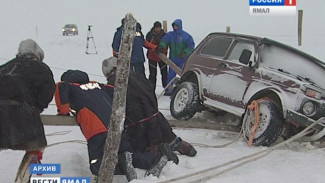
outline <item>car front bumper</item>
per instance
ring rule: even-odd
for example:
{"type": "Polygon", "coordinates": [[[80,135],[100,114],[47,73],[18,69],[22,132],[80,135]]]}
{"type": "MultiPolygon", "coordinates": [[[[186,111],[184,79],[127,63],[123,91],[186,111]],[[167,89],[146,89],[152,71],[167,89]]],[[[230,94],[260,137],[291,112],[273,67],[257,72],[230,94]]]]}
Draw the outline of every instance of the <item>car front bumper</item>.
{"type": "Polygon", "coordinates": [[[288,110],[287,113],[287,121],[299,125],[297,126],[307,127],[313,125],[312,127],[315,131],[316,129],[316,133],[310,137],[309,136],[310,141],[314,141],[319,139],[323,137],[325,134],[325,117],[322,117],[317,120],[312,119],[307,117],[302,114],[292,110],[288,110]]]}

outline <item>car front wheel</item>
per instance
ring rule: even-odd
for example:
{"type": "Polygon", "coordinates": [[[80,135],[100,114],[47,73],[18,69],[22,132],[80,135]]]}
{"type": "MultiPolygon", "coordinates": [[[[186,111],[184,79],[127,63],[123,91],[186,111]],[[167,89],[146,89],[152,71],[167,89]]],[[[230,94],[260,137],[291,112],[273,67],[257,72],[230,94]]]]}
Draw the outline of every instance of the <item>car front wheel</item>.
{"type": "MultiPolygon", "coordinates": [[[[284,123],[284,120],[282,111],[274,102],[267,100],[262,100],[258,102],[259,108],[259,114],[260,122],[255,132],[252,145],[258,146],[260,145],[264,146],[268,146],[275,142],[280,135],[282,131],[284,123]]],[[[251,130],[254,125],[256,122],[255,111],[246,109],[243,119],[242,123],[243,122],[242,126],[243,130],[244,138],[248,141],[250,137],[251,130]]]]}
{"type": "Polygon", "coordinates": [[[179,120],[187,120],[193,117],[194,115],[197,111],[200,105],[200,101],[199,96],[198,87],[196,84],[189,82],[184,82],[177,87],[171,98],[170,109],[171,113],[173,117],[179,120]]]}

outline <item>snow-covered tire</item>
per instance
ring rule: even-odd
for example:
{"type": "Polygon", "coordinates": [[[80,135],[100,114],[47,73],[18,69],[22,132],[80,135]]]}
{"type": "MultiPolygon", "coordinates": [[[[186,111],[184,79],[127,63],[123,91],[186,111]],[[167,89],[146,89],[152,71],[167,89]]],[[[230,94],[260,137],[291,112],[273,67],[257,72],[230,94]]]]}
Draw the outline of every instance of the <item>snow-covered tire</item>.
{"type": "Polygon", "coordinates": [[[181,84],[180,84],[173,93],[172,98],[171,96],[170,110],[173,117],[179,120],[187,120],[193,117],[194,115],[197,111],[200,105],[200,101],[199,97],[198,86],[195,84],[191,82],[185,82],[181,84]]]}
{"type": "MultiPolygon", "coordinates": [[[[282,131],[284,123],[283,113],[281,109],[273,102],[268,100],[263,100],[259,102],[260,114],[260,123],[257,129],[256,128],[255,134],[253,140],[253,145],[256,146],[262,145],[263,146],[268,146],[275,142],[280,135],[282,131]]],[[[242,122],[243,123],[242,125],[244,137],[248,142],[250,134],[252,128],[256,121],[255,118],[255,112],[246,109],[242,122]]]]}

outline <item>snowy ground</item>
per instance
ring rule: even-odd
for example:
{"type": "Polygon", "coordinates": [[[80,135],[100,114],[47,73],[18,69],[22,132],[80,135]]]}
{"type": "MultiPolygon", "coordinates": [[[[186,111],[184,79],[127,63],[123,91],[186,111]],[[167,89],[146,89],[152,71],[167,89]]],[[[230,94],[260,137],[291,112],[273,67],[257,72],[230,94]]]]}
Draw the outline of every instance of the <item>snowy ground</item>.
{"type": "MultiPolygon", "coordinates": [[[[45,61],[51,68],[55,76],[55,80],[59,81],[61,74],[68,69],[78,69],[86,71],[94,81],[106,82],[101,72],[101,64],[102,60],[112,55],[110,46],[115,29],[120,25],[120,21],[128,12],[132,12],[137,20],[142,24],[144,35],[148,32],[155,20],[167,20],[170,29],[170,23],[177,18],[183,19],[183,29],[193,35],[196,45],[210,32],[222,32],[226,30],[226,26],[231,26],[231,32],[264,36],[286,43],[297,48],[297,16],[287,17],[255,17],[249,16],[248,0],[230,0],[226,1],[212,0],[197,1],[193,0],[164,1],[157,3],[147,0],[140,1],[124,0],[119,1],[103,0],[90,1],[86,0],[58,0],[54,1],[34,0],[1,0],[0,5],[0,65],[15,57],[20,40],[31,38],[37,41],[45,52],[45,61]],[[92,30],[98,55],[85,55],[88,25],[93,25],[92,30]],[[76,23],[79,28],[79,36],[62,36],[61,29],[66,23],[76,23]]],[[[264,158],[254,161],[222,174],[207,182],[224,182],[233,183],[237,182],[284,183],[289,182],[302,183],[309,182],[318,183],[325,182],[324,170],[325,166],[325,150],[309,143],[295,142],[275,150],[264,158]]],[[[62,174],[55,176],[91,176],[88,165],[87,149],[82,135],[78,127],[63,127],[45,126],[48,144],[60,143],[46,148],[42,163],[59,163],[62,167],[62,174]]],[[[196,171],[219,165],[256,152],[262,151],[266,147],[250,147],[241,139],[230,145],[222,148],[213,148],[196,146],[198,153],[196,157],[192,158],[181,156],[179,165],[168,163],[159,178],[143,176],[144,170],[137,170],[139,179],[132,182],[158,182],[182,175],[190,174],[196,171]]],[[[303,46],[299,48],[325,61],[324,45],[325,41],[325,16],[323,12],[325,1],[321,0],[306,1],[297,0],[297,9],[304,9],[303,30],[303,46]]],[[[197,129],[178,129],[174,132],[184,139],[192,143],[211,145],[225,144],[236,138],[237,133],[197,129]]],[[[13,182],[20,161],[24,153],[20,151],[2,150],[0,154],[0,182],[13,182]]],[[[159,101],[159,109],[169,118],[169,98],[164,96],[159,101]]],[[[44,114],[57,114],[53,101],[44,114]]],[[[118,177],[115,182],[126,182],[125,177],[118,177]]],[[[157,87],[156,93],[160,94],[163,88],[157,87]]],[[[223,167],[215,171],[219,172],[230,167],[223,167]]],[[[90,41],[90,51],[94,48],[90,41]]],[[[161,86],[159,78],[157,84],[161,86]]]]}

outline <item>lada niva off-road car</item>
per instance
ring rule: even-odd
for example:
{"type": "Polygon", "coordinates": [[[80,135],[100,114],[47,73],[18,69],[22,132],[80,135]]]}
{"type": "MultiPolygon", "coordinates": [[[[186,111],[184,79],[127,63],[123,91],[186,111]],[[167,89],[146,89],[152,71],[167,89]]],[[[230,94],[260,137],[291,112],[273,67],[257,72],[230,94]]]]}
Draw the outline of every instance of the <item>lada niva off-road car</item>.
{"type": "Polygon", "coordinates": [[[270,145],[280,136],[284,128],[300,130],[319,120],[319,124],[313,126],[314,132],[310,135],[310,140],[317,140],[325,135],[324,129],[325,103],[325,63],[297,49],[270,39],[244,35],[225,33],[211,33],[198,45],[189,57],[183,69],[179,84],[175,89],[171,98],[170,108],[172,116],[177,119],[188,120],[196,113],[205,109],[222,110],[233,114],[241,118],[243,133],[246,139],[249,139],[253,126],[258,122],[257,128],[253,137],[253,145],[270,145]]]}

